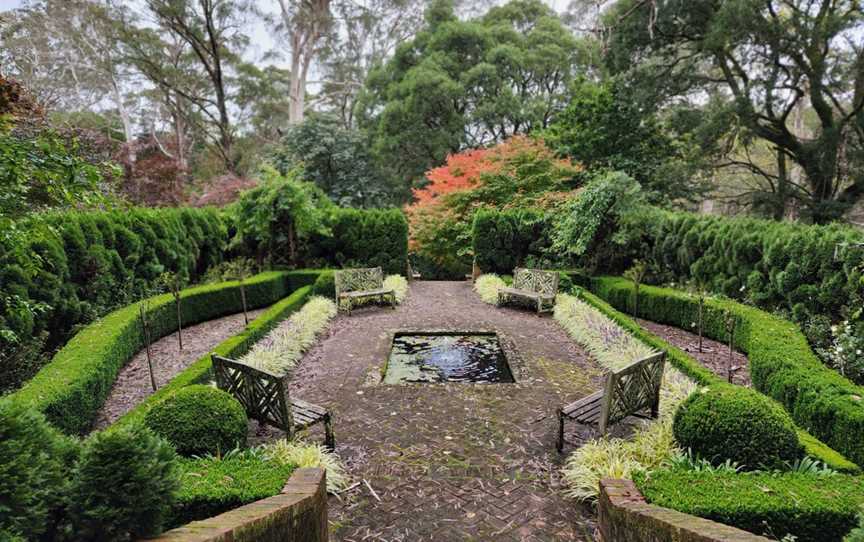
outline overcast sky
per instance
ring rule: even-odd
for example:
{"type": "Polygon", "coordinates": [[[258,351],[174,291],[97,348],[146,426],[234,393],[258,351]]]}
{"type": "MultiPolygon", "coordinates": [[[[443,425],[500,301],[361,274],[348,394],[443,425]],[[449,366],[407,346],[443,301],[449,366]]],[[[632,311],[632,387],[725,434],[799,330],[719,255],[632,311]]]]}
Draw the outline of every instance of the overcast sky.
{"type": "MultiPolygon", "coordinates": [[[[273,50],[276,44],[273,39],[272,33],[261,20],[250,26],[251,40],[252,49],[246,53],[247,60],[254,61],[259,61],[260,57],[269,51],[273,50]]],[[[257,0],[262,11],[278,15],[277,4],[275,0],[257,0]]],[[[0,12],[16,8],[22,6],[23,0],[0,0],[0,12]]],[[[542,0],[546,3],[560,12],[564,10],[568,4],[570,0],[542,0]]],[[[276,61],[269,61],[264,64],[275,64],[285,67],[284,59],[282,62],[276,61]]],[[[131,0],[127,3],[134,6],[140,6],[140,0],[131,0]]],[[[504,3],[504,0],[496,0],[497,2],[504,3]]]]}

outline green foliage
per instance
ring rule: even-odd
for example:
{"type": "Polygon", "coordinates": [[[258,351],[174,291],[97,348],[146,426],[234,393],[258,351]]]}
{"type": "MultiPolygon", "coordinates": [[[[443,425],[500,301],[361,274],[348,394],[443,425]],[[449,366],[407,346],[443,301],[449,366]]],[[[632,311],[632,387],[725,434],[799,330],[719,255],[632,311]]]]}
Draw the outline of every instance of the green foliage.
{"type": "Polygon", "coordinates": [[[864,542],[864,513],[860,514],[859,526],[851,531],[843,540],[843,542],[864,542]]]}
{"type": "Polygon", "coordinates": [[[291,441],[280,439],[263,446],[262,453],[271,460],[284,465],[295,465],[299,468],[319,468],[326,471],[327,490],[332,493],[336,493],[346,489],[350,480],[338,455],[319,444],[311,444],[297,440],[291,441]]]}
{"type": "MultiPolygon", "coordinates": [[[[728,340],[724,316],[730,312],[736,319],[735,346],[748,355],[751,375],[756,389],[781,403],[799,425],[859,465],[864,463],[864,404],[855,397],[864,397],[864,390],[823,365],[811,350],[804,336],[795,324],[755,308],[727,300],[708,298],[704,308],[704,336],[722,341],[728,340]]],[[[676,290],[643,285],[639,292],[640,313],[650,320],[686,329],[698,320],[698,298],[676,290]]],[[[633,296],[632,282],[611,276],[591,279],[591,290],[615,307],[627,311],[633,296]]],[[[668,350],[670,362],[705,386],[720,380],[697,362],[678,349],[657,346],[668,350]]],[[[840,470],[849,470],[850,464],[835,454],[821,455],[822,447],[812,448],[808,446],[806,452],[840,470]]],[[[647,335],[636,324],[619,313],[615,320],[631,322],[624,327],[636,334],[647,335]]],[[[666,344],[655,337],[652,344],[666,344]]]]}
{"type": "Polygon", "coordinates": [[[192,385],[180,389],[149,410],[144,417],[144,424],[156,434],[164,438],[173,445],[179,454],[187,456],[211,453],[219,454],[246,445],[248,419],[242,405],[227,392],[207,385],[192,385]]]}
{"type": "Polygon", "coordinates": [[[427,169],[444,161],[447,155],[481,142],[501,140],[509,136],[543,128],[554,113],[563,106],[568,84],[579,64],[578,43],[553,10],[538,0],[516,0],[490,10],[483,18],[459,22],[454,13],[452,3],[438,2],[428,8],[426,26],[410,41],[401,44],[388,62],[371,71],[359,100],[361,124],[370,130],[374,150],[402,179],[418,179],[427,169]]]}
{"type": "Polygon", "coordinates": [[[861,279],[864,272],[864,250],[854,247],[855,243],[864,242],[864,235],[859,230],[841,225],[817,226],[743,218],[729,218],[642,209],[639,213],[634,213],[623,223],[629,245],[625,249],[642,252],[659,272],[664,280],[679,282],[697,281],[703,283],[708,290],[737,299],[742,299],[763,308],[788,314],[797,322],[803,324],[818,316],[825,316],[834,321],[842,317],[853,317],[864,295],[861,279]]]}
{"type": "MultiPolygon", "coordinates": [[[[281,174],[286,175],[295,167],[302,167],[303,179],[314,183],[325,192],[330,199],[344,207],[380,207],[394,200],[394,187],[368,151],[368,143],[364,134],[356,129],[346,129],[338,118],[328,115],[312,114],[302,123],[289,127],[271,161],[281,174]]],[[[398,194],[398,199],[404,199],[408,194],[398,194]]]]}
{"type": "MultiPolygon", "coordinates": [[[[32,406],[45,413],[50,421],[67,433],[84,432],[109,393],[119,371],[132,356],[143,348],[144,340],[139,320],[139,304],[133,304],[116,311],[82,329],[73,339],[68,342],[38,374],[17,392],[10,396],[13,401],[32,406]]],[[[192,288],[181,291],[183,323],[187,325],[242,311],[238,282],[229,282],[192,288]]],[[[246,281],[247,304],[252,308],[267,306],[286,295],[288,286],[287,274],[283,272],[266,272],[246,281]]],[[[176,330],[176,309],[171,294],[164,294],[147,300],[152,339],[159,338],[176,330]]]]}
{"type": "Polygon", "coordinates": [[[161,531],[173,503],[173,495],[178,485],[174,451],[170,445],[139,425],[96,433],[83,443],[80,459],[75,467],[68,499],[70,524],[76,539],[103,541],[134,539],[157,534],[161,531]]]}
{"type": "Polygon", "coordinates": [[[626,239],[616,227],[627,213],[640,212],[644,197],[639,185],[629,176],[620,172],[608,172],[597,176],[585,188],[562,212],[555,224],[552,235],[552,249],[563,257],[579,257],[584,267],[592,268],[602,263],[608,265],[609,261],[620,261],[619,247],[626,239]]]}
{"type": "Polygon", "coordinates": [[[408,224],[403,212],[397,209],[377,210],[340,209],[333,211],[327,224],[329,234],[315,236],[310,242],[308,258],[314,261],[324,261],[337,267],[382,267],[384,274],[402,274],[406,272],[408,253],[408,224]]]}
{"type": "Polygon", "coordinates": [[[294,168],[283,175],[270,166],[266,166],[261,170],[259,186],[242,193],[239,200],[231,209],[237,230],[231,246],[239,247],[256,256],[259,262],[266,257],[275,263],[296,264],[300,251],[300,244],[307,242],[314,234],[323,235],[328,233],[326,223],[335,206],[321,189],[312,183],[302,181],[302,169],[294,168]]]}
{"type": "Polygon", "coordinates": [[[15,235],[0,235],[0,329],[0,391],[14,389],[33,374],[40,364],[28,360],[21,352],[28,349],[38,352],[32,345],[32,340],[44,340],[48,349],[62,345],[76,328],[149,292],[156,287],[163,272],[170,272],[186,283],[198,277],[209,267],[220,262],[227,235],[221,216],[217,211],[204,209],[132,209],[122,211],[49,213],[16,222],[15,235]]]}
{"type": "Polygon", "coordinates": [[[312,286],[312,294],[315,295],[325,297],[329,299],[335,299],[335,273],[331,270],[326,270],[319,275],[312,286]]]}
{"type": "Polygon", "coordinates": [[[653,113],[644,111],[639,102],[629,95],[627,86],[623,80],[610,79],[600,84],[583,78],[574,84],[569,103],[544,134],[550,147],[591,169],[605,169],[622,171],[636,180],[643,188],[649,201],[659,204],[668,204],[675,200],[695,198],[700,192],[700,187],[691,181],[692,169],[685,166],[694,159],[686,155],[686,148],[682,142],[674,140],[664,128],[653,113]]]}
{"type": "Polygon", "coordinates": [[[172,511],[171,526],[177,526],[196,520],[208,518],[249,503],[279,494],[296,466],[266,459],[263,454],[250,451],[238,451],[219,456],[210,456],[199,458],[184,458],[179,461],[180,479],[180,488],[176,495],[176,503],[172,511]]]}
{"type": "Polygon", "coordinates": [[[475,212],[472,232],[475,261],[482,271],[486,273],[511,274],[516,267],[524,266],[529,259],[535,261],[543,258],[548,248],[549,238],[548,230],[550,220],[546,214],[538,210],[520,209],[499,212],[485,209],[475,212]]]}
{"type": "Polygon", "coordinates": [[[58,133],[49,130],[41,131],[30,138],[14,130],[8,115],[0,115],[0,192],[3,196],[0,200],[0,225],[5,229],[11,226],[10,220],[21,217],[33,212],[52,208],[94,204],[106,201],[99,191],[103,180],[99,166],[88,162],[78,151],[77,142],[64,140],[58,133]]]}
{"type": "Polygon", "coordinates": [[[694,394],[682,404],[675,416],[673,427],[676,440],[682,448],[690,449],[697,457],[710,461],[715,465],[730,461],[750,470],[779,467],[785,461],[793,461],[801,457],[801,449],[792,420],[782,408],[769,398],[745,388],[724,387],[707,389],[694,394]]]}
{"type": "Polygon", "coordinates": [[[0,400],[0,478],[3,482],[0,486],[0,532],[14,532],[29,540],[52,539],[56,527],[55,523],[63,506],[63,499],[69,484],[67,473],[77,455],[77,443],[50,425],[40,413],[5,400],[0,400]]]}
{"type": "MultiPolygon", "coordinates": [[[[264,311],[260,316],[248,324],[242,332],[227,339],[210,350],[215,354],[232,359],[240,358],[250,350],[252,346],[283,320],[302,307],[310,295],[311,285],[318,276],[319,271],[299,271],[286,273],[288,286],[296,289],[289,296],[275,303],[264,311]]],[[[114,426],[122,426],[142,422],[149,410],[184,387],[192,385],[210,382],[213,378],[211,357],[209,353],[200,358],[176,376],[168,383],[142,401],[117,421],[114,426]]]]}
{"type": "Polygon", "coordinates": [[[647,473],[636,473],[634,480],[646,499],[651,503],[708,519],[774,538],[781,538],[788,534],[795,535],[800,542],[840,542],[844,536],[856,523],[856,516],[864,500],[864,478],[838,475],[827,480],[823,477],[797,473],[741,473],[683,469],[662,469],[647,473]]]}

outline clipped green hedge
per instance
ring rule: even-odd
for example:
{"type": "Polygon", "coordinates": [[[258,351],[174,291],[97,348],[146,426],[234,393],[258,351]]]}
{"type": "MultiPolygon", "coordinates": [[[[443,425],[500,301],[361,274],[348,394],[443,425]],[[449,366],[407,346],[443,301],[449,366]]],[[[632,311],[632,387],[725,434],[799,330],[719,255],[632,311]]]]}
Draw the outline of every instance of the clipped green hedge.
{"type": "MultiPolygon", "coordinates": [[[[583,290],[579,292],[580,298],[587,302],[615,321],[624,329],[650,346],[667,352],[667,360],[680,371],[688,376],[698,383],[705,386],[732,386],[714,374],[685,352],[677,348],[641,327],[630,317],[618,311],[600,297],[583,290]]],[[[799,426],[797,430],[799,440],[808,455],[823,462],[836,470],[855,473],[860,472],[860,468],[841,454],[805,431],[799,426]]],[[[586,282],[577,275],[571,275],[575,282],[584,284],[586,282]]],[[[601,283],[603,278],[594,280],[601,283]]]]}
{"type": "Polygon", "coordinates": [[[815,315],[823,315],[834,321],[843,317],[846,308],[856,309],[853,302],[864,294],[862,276],[863,248],[842,249],[835,260],[835,249],[839,243],[864,243],[864,233],[858,228],[838,224],[819,226],[745,218],[734,218],[655,210],[632,217],[627,226],[634,235],[624,236],[632,241],[631,246],[621,247],[621,251],[648,256],[666,275],[665,280],[687,281],[694,279],[706,285],[708,289],[737,299],[746,298],[756,305],[771,310],[782,309],[793,315],[795,321],[802,322],[815,315]]]}
{"type": "MultiPolygon", "coordinates": [[[[139,318],[139,302],[115,311],[84,328],[67,343],[39,373],[16,393],[10,395],[11,400],[33,407],[44,413],[51,422],[67,433],[81,433],[87,430],[111,389],[119,371],[144,345],[139,318]]],[[[238,282],[227,282],[182,290],[182,314],[184,326],[242,311],[238,282]]],[[[287,295],[287,276],[285,272],[265,272],[248,279],[245,286],[248,306],[253,309],[269,305],[287,295]]],[[[152,328],[151,334],[154,340],[176,330],[176,315],[173,297],[169,293],[148,299],[149,317],[152,328]]]]}
{"type": "MultiPolygon", "coordinates": [[[[707,299],[704,312],[704,332],[706,336],[723,341],[727,339],[724,312],[729,311],[737,320],[734,341],[737,347],[749,356],[751,379],[756,389],[782,403],[799,425],[859,465],[864,465],[864,387],[856,385],[822,363],[810,348],[805,337],[795,324],[755,308],[729,300],[707,299]]],[[[652,321],[687,329],[698,319],[698,302],[695,297],[671,289],[643,285],[639,291],[639,313],[652,321]]],[[[591,280],[593,291],[616,308],[625,309],[631,306],[633,293],[632,282],[616,277],[598,277],[591,280]]],[[[708,370],[692,371],[693,377],[708,370]]]]}
{"type": "Polygon", "coordinates": [[[219,211],[214,209],[152,209],[133,208],[124,210],[50,213],[33,217],[16,223],[16,235],[0,236],[0,282],[3,294],[0,298],[0,344],[0,351],[7,355],[0,356],[0,392],[17,388],[38,370],[40,361],[39,350],[43,346],[50,349],[65,343],[76,328],[90,322],[114,308],[127,304],[152,287],[162,272],[175,272],[185,281],[192,281],[203,274],[207,268],[220,262],[227,239],[227,229],[219,211]],[[45,309],[35,312],[21,309],[21,303],[41,303],[45,309]],[[14,295],[18,301],[6,302],[14,295]]]}
{"type": "Polygon", "coordinates": [[[847,533],[857,525],[857,517],[864,502],[864,478],[844,475],[826,477],[788,472],[784,473],[721,473],[675,469],[671,470],[660,469],[647,474],[638,472],[634,477],[634,481],[647,500],[654,504],[740,528],[753,533],[779,540],[788,534],[795,535],[798,542],[840,542],[847,533]]]}
{"type": "Polygon", "coordinates": [[[365,210],[340,208],[336,212],[330,225],[331,235],[323,236],[313,236],[309,243],[309,257],[313,260],[320,260],[337,267],[382,267],[384,274],[405,274],[408,258],[408,223],[403,211],[396,209],[377,209],[365,210]]]}
{"type": "Polygon", "coordinates": [[[279,494],[295,469],[293,465],[283,465],[246,452],[222,458],[211,457],[179,460],[181,488],[177,493],[169,528],[173,528],[197,520],[205,519],[258,500],[279,494]]]}
{"type": "Polygon", "coordinates": [[[475,260],[477,264],[484,273],[511,274],[514,268],[532,259],[539,259],[549,244],[548,231],[550,227],[548,217],[540,211],[527,209],[518,209],[506,211],[478,210],[474,217],[472,237],[475,260]]]}
{"type": "MultiPolygon", "coordinates": [[[[212,353],[229,358],[236,359],[248,352],[252,345],[263,337],[280,322],[302,307],[310,295],[312,286],[303,286],[287,297],[272,305],[254,320],[240,333],[224,341],[212,349],[212,353]]],[[[189,385],[205,383],[212,379],[212,363],[209,353],[195,362],[173,378],[170,382],[158,390],[120,418],[114,425],[123,425],[142,422],[147,412],[154,406],[172,395],[178,390],[189,385]]]]}

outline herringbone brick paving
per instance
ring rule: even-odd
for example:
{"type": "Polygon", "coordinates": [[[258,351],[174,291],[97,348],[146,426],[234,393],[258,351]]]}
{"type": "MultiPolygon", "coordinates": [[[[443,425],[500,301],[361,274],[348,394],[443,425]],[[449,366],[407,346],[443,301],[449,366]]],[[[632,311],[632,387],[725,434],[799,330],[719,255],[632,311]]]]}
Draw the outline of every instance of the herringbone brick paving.
{"type": "Polygon", "coordinates": [[[541,318],[530,312],[499,308],[482,303],[467,282],[414,282],[407,301],[396,310],[381,308],[364,309],[335,319],[327,336],[305,356],[293,379],[292,394],[333,410],[338,454],[346,461],[353,480],[361,484],[329,502],[333,541],[450,541],[483,540],[508,541],[593,540],[594,522],[593,511],[563,496],[558,473],[564,459],[555,452],[555,407],[599,389],[601,371],[549,316],[541,318]],[[501,335],[511,363],[515,365],[518,383],[485,385],[459,384],[378,385],[394,330],[495,330],[501,335]]]}

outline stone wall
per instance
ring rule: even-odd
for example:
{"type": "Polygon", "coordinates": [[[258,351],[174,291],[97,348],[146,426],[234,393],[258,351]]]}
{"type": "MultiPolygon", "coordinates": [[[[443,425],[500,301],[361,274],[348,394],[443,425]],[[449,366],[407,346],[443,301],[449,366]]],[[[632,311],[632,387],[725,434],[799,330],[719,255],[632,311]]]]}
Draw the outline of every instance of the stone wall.
{"type": "Polygon", "coordinates": [[[600,493],[598,505],[598,525],[603,542],[768,542],[768,539],[736,528],[647,503],[632,481],[619,479],[607,479],[600,482],[600,493]]]}
{"type": "Polygon", "coordinates": [[[205,520],[193,522],[163,534],[154,540],[162,542],[328,542],[327,503],[325,473],[322,469],[303,468],[295,471],[279,495],[258,501],[205,520]]]}

